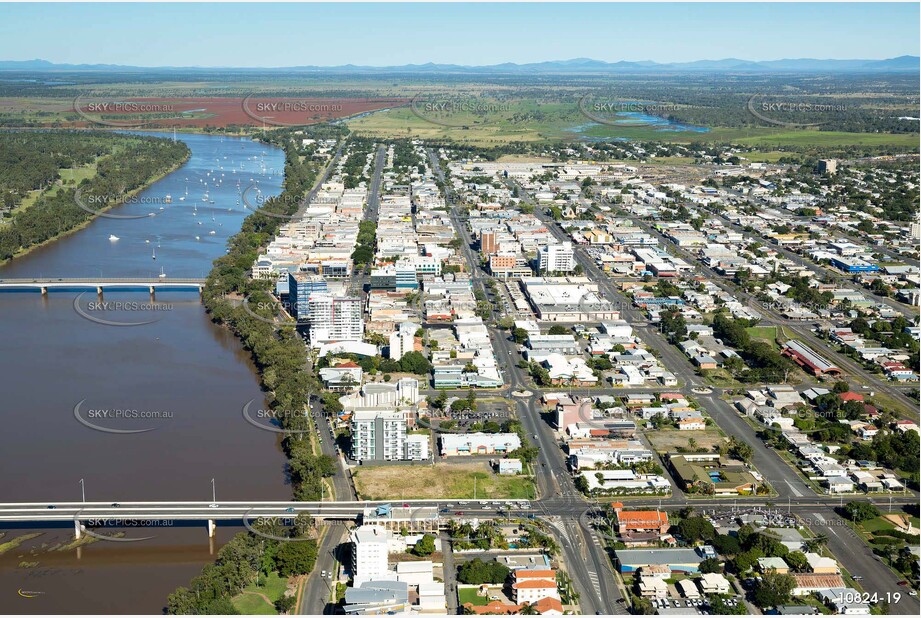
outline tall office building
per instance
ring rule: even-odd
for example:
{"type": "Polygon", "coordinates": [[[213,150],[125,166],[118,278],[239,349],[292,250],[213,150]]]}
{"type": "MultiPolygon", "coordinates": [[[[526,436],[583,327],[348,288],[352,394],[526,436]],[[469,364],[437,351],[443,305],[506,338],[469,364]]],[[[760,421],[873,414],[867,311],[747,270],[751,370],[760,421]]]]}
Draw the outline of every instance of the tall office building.
{"type": "Polygon", "coordinates": [[[290,308],[290,313],[299,321],[305,321],[309,319],[309,298],[311,294],[318,292],[326,293],[328,289],[327,282],[322,276],[298,272],[288,274],[288,296],[290,308]]]}
{"type": "Polygon", "coordinates": [[[337,297],[327,293],[311,293],[308,300],[310,329],[309,334],[311,345],[316,347],[326,343],[348,341],[361,341],[364,333],[364,323],[362,311],[361,299],[353,297],[337,297]]]}
{"type": "Polygon", "coordinates": [[[362,525],[352,530],[349,537],[352,548],[352,573],[354,581],[354,586],[359,586],[364,582],[381,579],[393,579],[393,575],[388,572],[388,555],[390,532],[382,526],[372,525],[362,525]]]}
{"type": "Polygon", "coordinates": [[[541,272],[571,272],[575,266],[573,246],[571,242],[543,246],[538,249],[538,264],[541,272]]]}
{"type": "Polygon", "coordinates": [[[411,262],[404,260],[399,260],[395,266],[395,289],[400,290],[414,290],[419,288],[419,284],[416,267],[411,262]]]}
{"type": "Polygon", "coordinates": [[[496,232],[484,232],[486,231],[480,233],[480,250],[482,255],[489,255],[497,252],[496,236],[496,232]]]}
{"type": "Polygon", "coordinates": [[[390,334],[389,339],[389,358],[393,360],[400,360],[405,354],[414,350],[414,332],[407,330],[400,329],[390,334]]]}

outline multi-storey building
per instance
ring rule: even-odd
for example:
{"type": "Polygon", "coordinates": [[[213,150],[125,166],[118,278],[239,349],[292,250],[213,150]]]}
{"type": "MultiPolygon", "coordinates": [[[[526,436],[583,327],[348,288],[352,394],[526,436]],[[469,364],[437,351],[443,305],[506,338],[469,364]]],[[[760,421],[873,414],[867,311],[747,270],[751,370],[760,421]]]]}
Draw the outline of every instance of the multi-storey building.
{"type": "Polygon", "coordinates": [[[489,232],[484,231],[480,235],[480,250],[483,255],[489,255],[495,253],[497,250],[497,244],[496,233],[491,231],[489,232]]]}
{"type": "Polygon", "coordinates": [[[337,297],[327,293],[310,293],[308,300],[310,329],[309,334],[311,345],[318,347],[325,343],[347,341],[361,341],[364,333],[364,322],[362,312],[361,299],[353,297],[337,297]]]}
{"type": "Polygon", "coordinates": [[[573,246],[571,242],[546,245],[538,248],[538,265],[541,272],[570,272],[574,269],[575,265],[573,246]]]}
{"type": "Polygon", "coordinates": [[[306,321],[309,317],[309,298],[311,294],[319,292],[323,293],[327,292],[328,288],[326,280],[321,276],[298,272],[298,273],[288,273],[289,303],[291,306],[292,315],[299,321],[306,321]]]}
{"type": "MultiPolygon", "coordinates": [[[[395,360],[401,359],[405,354],[414,350],[415,334],[414,330],[400,328],[389,335],[389,358],[395,360]]],[[[415,325],[410,325],[415,329],[415,325]]]]}
{"type": "Polygon", "coordinates": [[[393,578],[388,572],[388,556],[390,532],[382,526],[372,525],[362,525],[351,531],[349,539],[352,547],[352,573],[355,586],[359,586],[364,582],[380,579],[386,580],[393,578]]]}
{"type": "Polygon", "coordinates": [[[371,460],[389,461],[404,460],[406,453],[407,426],[405,416],[402,412],[394,411],[357,411],[353,414],[351,422],[352,446],[352,458],[358,461],[371,460]]]}

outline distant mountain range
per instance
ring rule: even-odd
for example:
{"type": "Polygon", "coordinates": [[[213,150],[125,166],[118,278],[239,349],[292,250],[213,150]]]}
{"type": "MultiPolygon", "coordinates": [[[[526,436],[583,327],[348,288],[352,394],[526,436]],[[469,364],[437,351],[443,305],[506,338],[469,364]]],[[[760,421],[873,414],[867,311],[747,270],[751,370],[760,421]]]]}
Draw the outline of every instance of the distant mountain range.
{"type": "Polygon", "coordinates": [[[282,71],[293,72],[372,73],[441,73],[494,74],[498,73],[517,74],[561,74],[680,72],[867,72],[919,72],[921,68],[921,57],[907,55],[883,60],[870,60],[786,59],[767,61],[752,61],[739,59],[705,60],[677,63],[659,63],[651,61],[628,61],[608,62],[584,58],[523,64],[507,63],[483,66],[471,66],[431,63],[381,67],[353,65],[276,67],[265,68],[209,67],[141,67],[107,64],[59,64],[40,59],[24,61],[0,61],[0,71],[56,72],[77,71],[102,72],[221,71],[260,72],[282,71]]]}

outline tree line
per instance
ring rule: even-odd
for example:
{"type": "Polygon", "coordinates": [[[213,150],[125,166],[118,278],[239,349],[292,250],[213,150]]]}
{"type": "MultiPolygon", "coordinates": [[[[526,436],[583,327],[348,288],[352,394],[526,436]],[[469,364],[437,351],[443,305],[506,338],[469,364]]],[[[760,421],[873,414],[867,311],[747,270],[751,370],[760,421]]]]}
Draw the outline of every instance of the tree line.
{"type": "Polygon", "coordinates": [[[81,192],[83,202],[96,210],[104,210],[126,199],[126,195],[143,187],[153,179],[180,165],[190,155],[185,143],[147,136],[128,136],[108,133],[90,134],[88,146],[79,146],[73,138],[82,139],[84,135],[48,132],[32,134],[25,140],[9,139],[19,134],[0,135],[0,159],[6,159],[5,147],[10,146],[13,158],[35,145],[37,154],[25,156],[26,165],[34,161],[37,165],[36,171],[24,171],[21,166],[5,169],[5,162],[0,161],[0,188],[5,196],[17,196],[16,205],[28,190],[45,188],[58,180],[60,165],[71,166],[96,162],[95,176],[83,180],[78,187],[66,186],[52,195],[40,195],[35,203],[17,213],[7,224],[0,227],[0,261],[11,258],[22,251],[74,229],[97,216],[88,210],[80,207],[75,196],[77,187],[81,192]],[[44,139],[50,142],[39,148],[44,139]]]}
{"type": "MultiPolygon", "coordinates": [[[[323,394],[322,387],[314,376],[305,371],[306,354],[303,342],[293,327],[276,328],[272,323],[274,302],[269,292],[271,281],[251,279],[250,269],[261,247],[270,241],[288,216],[296,212],[300,198],[308,192],[318,177],[319,169],[311,160],[300,160],[297,136],[304,132],[280,130],[262,134],[263,140],[283,148],[286,158],[283,191],[245,219],[239,232],[230,239],[228,252],[216,260],[203,288],[203,302],[213,321],[229,328],[237,335],[257,366],[263,387],[270,394],[271,404],[282,427],[290,431],[282,441],[282,447],[289,460],[289,474],[296,501],[320,501],[323,495],[323,478],[335,474],[335,462],[331,457],[314,453],[309,437],[315,427],[307,413],[312,393],[323,394]],[[249,298],[248,311],[239,301],[249,298]]],[[[221,551],[214,565],[207,565],[188,587],[179,587],[168,599],[167,612],[171,614],[238,614],[230,599],[261,573],[274,568],[281,576],[310,573],[316,558],[316,541],[310,540],[273,543],[260,536],[247,532],[236,535],[221,551]],[[262,556],[255,556],[252,549],[258,546],[262,556]]],[[[305,538],[296,523],[291,538],[305,538]]],[[[291,601],[284,601],[279,611],[290,610],[291,601]]]]}

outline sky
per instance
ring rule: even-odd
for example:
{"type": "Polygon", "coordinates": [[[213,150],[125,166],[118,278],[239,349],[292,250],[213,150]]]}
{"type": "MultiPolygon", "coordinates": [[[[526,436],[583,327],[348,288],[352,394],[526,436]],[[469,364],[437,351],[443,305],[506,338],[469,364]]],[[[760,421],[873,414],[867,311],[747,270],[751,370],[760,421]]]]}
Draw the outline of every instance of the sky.
{"type": "Polygon", "coordinates": [[[242,67],[329,66],[347,64],[386,66],[432,62],[471,65],[589,58],[604,60],[675,62],[732,57],[755,61],[787,58],[880,59],[919,53],[919,3],[707,4],[197,4],[3,4],[0,8],[0,60],[42,59],[57,63],[103,63],[142,66],[227,66],[242,67]]]}

